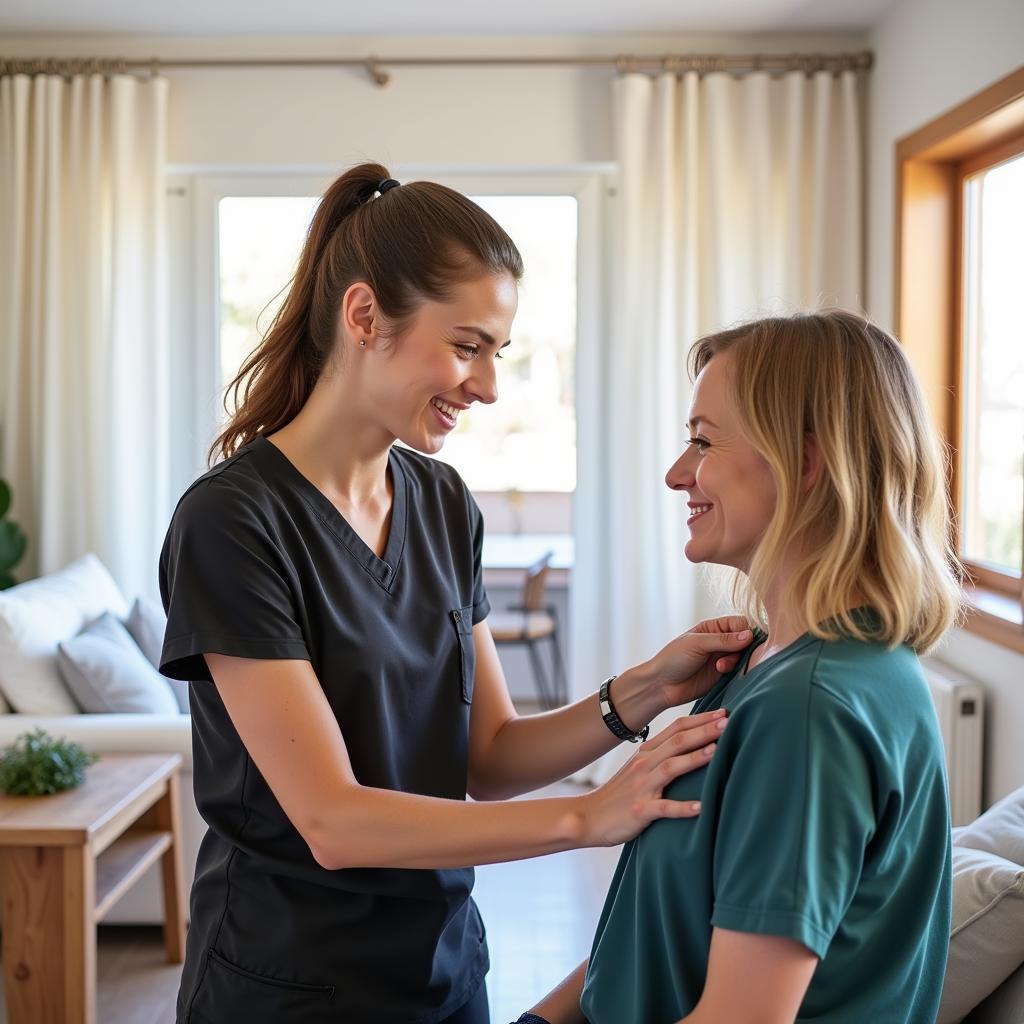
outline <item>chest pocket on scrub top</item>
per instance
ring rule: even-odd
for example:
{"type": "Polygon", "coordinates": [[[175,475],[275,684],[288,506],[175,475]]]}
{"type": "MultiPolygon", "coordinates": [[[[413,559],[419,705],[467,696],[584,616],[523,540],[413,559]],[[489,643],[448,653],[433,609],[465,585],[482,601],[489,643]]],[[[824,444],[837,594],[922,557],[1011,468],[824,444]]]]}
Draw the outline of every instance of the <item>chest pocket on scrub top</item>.
{"type": "Polygon", "coordinates": [[[472,606],[453,609],[449,614],[455,629],[458,646],[458,658],[462,701],[468,704],[472,702],[474,684],[476,657],[473,639],[472,606]]]}

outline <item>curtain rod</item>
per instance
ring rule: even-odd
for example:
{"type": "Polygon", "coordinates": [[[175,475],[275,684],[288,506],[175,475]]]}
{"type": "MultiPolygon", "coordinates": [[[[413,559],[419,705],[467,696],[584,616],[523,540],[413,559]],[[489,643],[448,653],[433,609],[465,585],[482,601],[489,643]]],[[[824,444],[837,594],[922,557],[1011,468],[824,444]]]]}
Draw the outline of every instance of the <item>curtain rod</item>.
{"type": "Polygon", "coordinates": [[[845,71],[863,72],[873,67],[874,55],[869,50],[856,53],[827,54],[823,53],[778,55],[768,54],[739,55],[717,54],[586,56],[503,56],[401,57],[233,58],[152,58],[143,60],[118,58],[52,58],[0,59],[0,76],[17,74],[38,75],[119,74],[144,71],[155,77],[163,70],[182,69],[284,68],[363,68],[378,86],[386,86],[392,77],[385,67],[534,67],[541,66],[606,68],[620,73],[643,72],[699,73],[724,72],[740,75],[763,71],[776,74],[797,71],[807,74],[823,71],[835,74],[845,71]]]}

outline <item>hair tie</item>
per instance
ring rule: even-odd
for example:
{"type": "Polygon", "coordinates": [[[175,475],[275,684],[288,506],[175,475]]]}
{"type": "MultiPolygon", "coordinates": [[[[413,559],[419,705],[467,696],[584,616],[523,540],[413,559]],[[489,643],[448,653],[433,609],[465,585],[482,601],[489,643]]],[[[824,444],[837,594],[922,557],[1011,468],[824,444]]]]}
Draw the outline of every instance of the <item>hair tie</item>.
{"type": "Polygon", "coordinates": [[[380,182],[375,191],[382,195],[391,189],[401,185],[396,179],[388,178],[380,182]]]}

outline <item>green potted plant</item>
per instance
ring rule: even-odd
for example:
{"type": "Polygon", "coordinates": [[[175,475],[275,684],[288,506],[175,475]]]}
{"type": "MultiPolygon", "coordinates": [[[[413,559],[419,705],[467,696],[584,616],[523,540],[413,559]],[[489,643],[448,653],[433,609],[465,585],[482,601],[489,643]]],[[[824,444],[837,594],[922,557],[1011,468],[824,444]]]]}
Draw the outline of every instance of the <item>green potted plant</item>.
{"type": "Polygon", "coordinates": [[[15,523],[6,519],[12,500],[11,487],[0,477],[0,590],[8,589],[17,583],[11,572],[24,556],[27,545],[27,539],[22,529],[15,523]]]}
{"type": "Polygon", "coordinates": [[[55,739],[40,728],[20,736],[9,746],[0,751],[0,790],[10,795],[49,795],[80,785],[85,780],[85,769],[97,760],[96,755],[65,739],[55,739]]]}

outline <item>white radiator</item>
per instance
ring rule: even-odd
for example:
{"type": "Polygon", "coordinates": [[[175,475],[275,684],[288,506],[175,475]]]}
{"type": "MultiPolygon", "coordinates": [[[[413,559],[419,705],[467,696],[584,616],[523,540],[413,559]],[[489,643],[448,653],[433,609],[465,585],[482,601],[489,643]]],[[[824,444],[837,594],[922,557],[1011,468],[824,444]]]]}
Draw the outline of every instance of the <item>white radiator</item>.
{"type": "Polygon", "coordinates": [[[964,825],[975,819],[982,811],[982,790],[984,719],[984,691],[981,684],[967,679],[946,666],[929,659],[923,659],[922,664],[931,692],[945,749],[947,774],[949,785],[952,822],[954,826],[964,825]]]}

